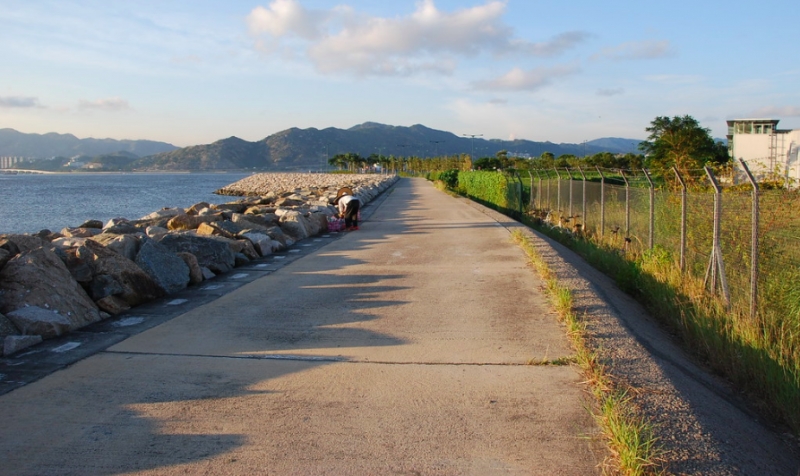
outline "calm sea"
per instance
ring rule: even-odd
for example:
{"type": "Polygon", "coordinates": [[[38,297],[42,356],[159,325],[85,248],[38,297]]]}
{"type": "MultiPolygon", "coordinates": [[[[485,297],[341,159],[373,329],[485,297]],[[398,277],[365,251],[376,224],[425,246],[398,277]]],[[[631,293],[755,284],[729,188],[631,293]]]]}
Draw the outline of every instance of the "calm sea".
{"type": "Polygon", "coordinates": [[[117,217],[137,219],[165,207],[187,207],[199,202],[222,203],[236,200],[237,197],[214,195],[214,191],[250,175],[246,173],[92,173],[70,173],[66,174],[30,174],[10,175],[0,174],[0,233],[33,233],[43,229],[58,231],[65,227],[76,227],[90,218],[105,221],[117,217]]]}

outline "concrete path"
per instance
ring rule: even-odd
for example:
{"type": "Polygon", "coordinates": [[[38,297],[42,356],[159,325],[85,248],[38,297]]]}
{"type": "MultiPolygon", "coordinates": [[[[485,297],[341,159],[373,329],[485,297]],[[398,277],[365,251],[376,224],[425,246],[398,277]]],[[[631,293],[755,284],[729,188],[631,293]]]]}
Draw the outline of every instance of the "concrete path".
{"type": "Polygon", "coordinates": [[[542,294],[542,283],[503,226],[478,209],[438,191],[424,180],[401,180],[358,231],[350,233],[276,271],[35,382],[0,396],[0,473],[28,475],[59,474],[509,474],[576,475],[597,474],[604,452],[594,437],[597,430],[585,407],[587,399],[578,371],[572,366],[539,364],[572,355],[563,330],[542,294]]]}

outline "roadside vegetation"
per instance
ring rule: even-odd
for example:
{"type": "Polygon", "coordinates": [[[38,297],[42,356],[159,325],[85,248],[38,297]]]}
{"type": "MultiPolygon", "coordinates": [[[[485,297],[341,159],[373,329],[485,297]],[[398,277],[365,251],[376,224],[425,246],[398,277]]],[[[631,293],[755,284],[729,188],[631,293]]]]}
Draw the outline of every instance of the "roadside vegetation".
{"type": "MultiPolygon", "coordinates": [[[[708,167],[723,178],[732,168],[724,147],[712,139],[690,116],[670,118],[659,117],[646,129],[652,135],[639,147],[649,155],[622,155],[598,154],[581,158],[547,156],[530,159],[512,159],[503,154],[461,163],[450,169],[440,169],[453,161],[431,161],[427,177],[447,188],[513,217],[576,251],[590,264],[615,279],[620,288],[638,300],[703,363],[738,386],[755,408],[777,425],[789,427],[797,435],[800,431],[800,249],[797,238],[800,234],[800,192],[788,190],[780,180],[760,183],[759,268],[757,312],[751,318],[749,300],[739,295],[729,301],[710,291],[704,273],[709,258],[689,253],[682,267],[675,250],[680,231],[680,203],[673,166],[687,179],[690,198],[686,216],[689,229],[686,239],[690,245],[707,242],[711,234],[710,211],[714,203],[702,167],[708,167]],[[656,191],[655,210],[658,242],[651,248],[633,236],[634,243],[618,229],[625,220],[625,211],[617,197],[612,196],[605,209],[606,234],[568,225],[570,217],[553,208],[537,209],[531,191],[537,184],[594,182],[598,188],[602,173],[606,185],[622,185],[629,180],[635,206],[647,206],[648,187],[642,168],[649,169],[656,191]]],[[[728,207],[721,217],[727,230],[721,244],[728,268],[728,283],[733,290],[749,288],[750,186],[726,188],[724,196],[728,207]]],[[[628,445],[636,460],[649,462],[628,474],[644,474],[657,469],[658,448],[644,436],[641,444],[616,436],[617,431],[604,425],[622,469],[629,466],[618,445],[628,445]]],[[[626,408],[626,395],[612,392],[598,395],[602,415],[618,414],[636,421],[635,410],[626,408]]],[[[631,228],[648,228],[639,215],[632,216],[631,228]]],[[[592,374],[591,351],[580,366],[592,374]]],[[[598,378],[594,388],[613,388],[613,384],[598,378]]],[[[642,434],[646,434],[647,422],[641,422],[642,434]]],[[[636,434],[634,429],[620,433],[636,434]]]]}

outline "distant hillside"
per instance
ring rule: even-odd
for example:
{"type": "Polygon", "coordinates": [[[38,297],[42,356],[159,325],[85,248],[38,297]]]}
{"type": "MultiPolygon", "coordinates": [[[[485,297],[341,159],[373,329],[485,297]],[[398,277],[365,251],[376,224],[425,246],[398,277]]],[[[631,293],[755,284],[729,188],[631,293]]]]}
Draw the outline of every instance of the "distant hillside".
{"type": "Polygon", "coordinates": [[[130,140],[96,139],[90,138],[80,139],[71,134],[46,133],[48,134],[22,133],[10,128],[0,129],[0,156],[17,156],[33,158],[43,158],[85,156],[92,157],[100,155],[124,152],[133,154],[138,157],[142,157],[177,149],[174,145],[168,143],[145,140],[130,140]]]}
{"type": "Polygon", "coordinates": [[[557,156],[566,154],[583,155],[607,151],[614,153],[637,152],[638,139],[600,139],[582,144],[560,144],[522,140],[507,141],[495,139],[471,138],[418,125],[407,127],[366,122],[348,129],[327,128],[321,130],[314,128],[303,129],[293,128],[276,133],[256,142],[250,142],[234,137],[217,141],[212,144],[192,146],[143,158],[132,163],[130,167],[135,170],[196,170],[241,169],[285,170],[317,169],[326,167],[328,158],[340,153],[354,152],[364,156],[375,154],[386,155],[432,157],[436,155],[472,153],[477,157],[494,156],[499,150],[508,150],[512,155],[537,156],[547,151],[557,156]]]}

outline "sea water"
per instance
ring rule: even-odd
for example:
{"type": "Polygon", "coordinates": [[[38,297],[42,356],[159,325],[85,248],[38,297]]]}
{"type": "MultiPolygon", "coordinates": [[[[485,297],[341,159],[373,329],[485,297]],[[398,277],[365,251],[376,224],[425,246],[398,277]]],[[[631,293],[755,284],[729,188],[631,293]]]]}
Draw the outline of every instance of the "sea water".
{"type": "Polygon", "coordinates": [[[61,174],[0,174],[0,233],[33,233],[45,229],[58,231],[66,227],[75,227],[90,219],[105,221],[118,217],[134,220],[166,207],[188,207],[198,202],[221,203],[232,201],[238,197],[215,195],[214,191],[250,175],[249,173],[65,173],[61,174]]]}

